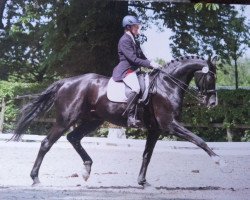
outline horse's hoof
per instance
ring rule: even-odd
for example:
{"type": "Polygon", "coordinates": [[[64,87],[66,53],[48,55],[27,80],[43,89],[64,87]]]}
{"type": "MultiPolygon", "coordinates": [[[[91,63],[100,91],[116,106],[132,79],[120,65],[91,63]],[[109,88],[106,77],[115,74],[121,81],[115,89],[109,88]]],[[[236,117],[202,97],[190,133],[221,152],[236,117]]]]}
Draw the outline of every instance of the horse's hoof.
{"type": "Polygon", "coordinates": [[[218,163],[218,165],[221,167],[219,168],[224,168],[228,166],[228,164],[224,159],[220,159],[218,163]]]}
{"type": "Polygon", "coordinates": [[[229,165],[228,164],[227,162],[222,159],[221,159],[219,164],[221,172],[226,173],[232,173],[233,172],[233,168],[229,165]]]}
{"type": "Polygon", "coordinates": [[[90,175],[91,174],[86,173],[85,172],[82,176],[85,182],[86,181],[89,179],[90,175]]]}
{"type": "Polygon", "coordinates": [[[141,179],[143,180],[138,180],[138,184],[142,186],[144,187],[142,188],[150,187],[151,185],[145,180],[147,179],[141,179]]]}
{"type": "Polygon", "coordinates": [[[151,187],[151,183],[150,185],[147,181],[142,185],[144,189],[147,188],[151,187]]]}
{"type": "Polygon", "coordinates": [[[216,157],[213,157],[213,159],[215,162],[215,164],[219,165],[220,169],[223,173],[231,173],[233,170],[228,164],[225,160],[218,156],[214,156],[216,157]]]}
{"type": "Polygon", "coordinates": [[[41,183],[38,178],[34,178],[33,181],[32,187],[35,187],[41,184],[41,183]]]}
{"type": "Polygon", "coordinates": [[[218,167],[226,167],[227,165],[227,164],[221,157],[217,156],[213,156],[212,158],[215,163],[216,164],[220,166],[218,167]]]}
{"type": "Polygon", "coordinates": [[[143,186],[146,181],[147,180],[138,180],[138,184],[142,186],[143,186]]]}
{"type": "Polygon", "coordinates": [[[85,163],[84,161],[84,166],[85,166],[83,175],[82,176],[85,181],[87,181],[90,176],[91,169],[92,163],[92,161],[86,161],[85,163]]]}

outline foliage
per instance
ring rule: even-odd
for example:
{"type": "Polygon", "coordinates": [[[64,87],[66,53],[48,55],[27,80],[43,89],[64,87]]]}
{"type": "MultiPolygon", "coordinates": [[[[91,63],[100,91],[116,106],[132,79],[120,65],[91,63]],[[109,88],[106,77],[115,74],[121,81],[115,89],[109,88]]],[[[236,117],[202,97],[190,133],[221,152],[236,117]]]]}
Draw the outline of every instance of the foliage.
{"type": "MultiPolygon", "coordinates": [[[[247,21],[244,5],[240,9],[230,4],[226,4],[222,6],[218,6],[218,4],[208,3],[199,3],[195,4],[195,8],[186,4],[180,3],[154,2],[151,3],[134,3],[132,5],[139,9],[141,7],[153,10],[154,14],[151,18],[147,16],[146,20],[154,20],[161,30],[165,27],[170,28],[174,34],[170,37],[171,42],[170,46],[174,57],[178,57],[187,54],[198,54],[202,56],[212,56],[212,54],[218,54],[222,63],[218,66],[222,68],[226,63],[235,67],[235,84],[238,89],[238,59],[243,56],[249,46],[250,30],[250,26],[247,21]],[[203,5],[206,5],[206,9],[202,9],[203,5]]],[[[144,10],[140,10],[139,14],[145,18],[144,10]]]]}
{"type": "MultiPolygon", "coordinates": [[[[96,72],[106,75],[110,75],[113,68],[117,63],[117,43],[123,32],[121,25],[122,17],[128,13],[128,5],[134,6],[129,8],[129,12],[138,14],[143,24],[143,28],[149,27],[149,22],[153,22],[158,25],[160,30],[166,27],[170,28],[174,34],[170,39],[172,41],[171,46],[174,57],[186,54],[196,54],[205,55],[218,54],[221,59],[220,71],[218,69],[218,79],[221,85],[231,85],[239,70],[239,85],[249,86],[249,60],[241,63],[239,58],[243,56],[249,44],[249,27],[244,16],[244,7],[240,10],[229,4],[221,6],[209,3],[197,6],[196,11],[193,6],[177,3],[132,1],[128,2],[124,1],[60,0],[55,1],[49,0],[22,1],[18,0],[7,2],[5,19],[6,23],[5,30],[0,32],[0,78],[14,83],[0,82],[0,99],[4,97],[7,101],[7,105],[5,130],[13,129],[12,124],[20,105],[15,99],[16,95],[35,93],[47,83],[62,77],[76,75],[88,72],[96,72]],[[232,66],[236,67],[233,75],[232,66]]],[[[209,110],[197,107],[187,98],[183,112],[183,121],[193,125],[192,131],[210,140],[225,140],[225,134],[221,135],[221,131],[225,131],[227,126],[233,128],[236,123],[249,123],[249,109],[248,92],[238,91],[220,91],[220,104],[217,108],[209,110]],[[197,123],[210,123],[212,122],[224,123],[224,128],[208,128],[207,130],[197,127],[197,123]],[[245,104],[235,105],[233,97],[237,98],[235,102],[242,98],[245,104]],[[226,100],[229,94],[230,102],[226,100]]],[[[128,129],[127,134],[133,138],[142,138],[146,133],[139,134],[136,130],[128,129]]],[[[250,132],[246,131],[242,140],[248,140],[250,132]]],[[[100,131],[100,135],[105,136],[107,131],[100,131]]],[[[140,41],[146,41],[145,36],[140,41]]],[[[33,129],[38,130],[39,125],[33,129]]],[[[157,61],[163,63],[162,59],[157,61]]]]}
{"type": "Polygon", "coordinates": [[[16,117],[18,116],[21,105],[19,104],[23,104],[26,102],[21,102],[16,100],[17,95],[24,95],[38,93],[42,89],[44,88],[46,84],[25,83],[11,82],[4,81],[0,81],[0,102],[3,98],[4,99],[6,103],[6,109],[4,119],[5,123],[4,124],[4,131],[13,130],[14,126],[14,121],[16,121],[16,117]]]}
{"type": "Polygon", "coordinates": [[[246,130],[244,135],[241,139],[242,142],[250,142],[250,130],[246,130]]]}
{"type": "MultiPolygon", "coordinates": [[[[250,125],[250,90],[242,90],[219,90],[218,93],[219,105],[216,107],[211,109],[207,109],[203,107],[199,107],[195,104],[190,96],[185,97],[184,105],[182,115],[182,121],[192,125],[192,130],[197,134],[204,138],[208,141],[221,141],[225,140],[226,132],[226,128],[234,129],[237,124],[243,124],[250,125]],[[222,123],[224,127],[220,128],[214,128],[208,125],[212,123],[222,123]],[[200,125],[204,125],[209,128],[200,128],[200,125]]],[[[235,139],[240,138],[244,135],[244,130],[237,129],[237,135],[235,139]]]]}
{"type": "Polygon", "coordinates": [[[35,4],[29,1],[23,1],[13,2],[9,1],[6,7],[7,15],[7,24],[4,32],[1,32],[0,41],[0,71],[3,76],[0,78],[7,80],[9,75],[15,76],[16,79],[20,79],[24,81],[30,82],[31,81],[40,82],[46,79],[51,79],[56,74],[46,74],[48,67],[46,61],[48,53],[42,47],[45,34],[41,29],[47,25],[40,19],[39,12],[36,13],[33,8],[35,4]]]}
{"type": "MultiPolygon", "coordinates": [[[[135,2],[117,1],[79,1],[81,0],[71,1],[61,0],[57,1],[47,0],[26,1],[17,0],[16,2],[8,1],[5,9],[6,13],[5,18],[7,22],[5,27],[5,31],[0,32],[0,69],[1,79],[12,81],[33,82],[40,82],[57,79],[62,77],[76,75],[88,72],[97,72],[106,75],[110,75],[113,68],[117,63],[117,43],[123,32],[121,25],[122,17],[128,13],[128,5],[130,5],[129,12],[138,14],[143,24],[143,29],[149,27],[149,22],[155,22],[161,30],[166,26],[172,30],[175,34],[170,38],[172,41],[171,46],[174,57],[187,53],[205,55],[215,53],[221,56],[222,65],[226,63],[231,64],[232,59],[237,62],[238,58],[244,54],[247,44],[249,44],[249,25],[247,25],[243,6],[241,11],[236,9],[233,5],[224,5],[219,7],[215,4],[209,3],[195,5],[204,5],[208,9],[195,10],[193,6],[187,6],[187,4],[159,2],[145,2],[139,1],[135,2]]],[[[146,41],[145,35],[140,41],[146,41]]]]}
{"type": "MultiPolygon", "coordinates": [[[[182,122],[191,125],[190,130],[202,137],[207,141],[226,141],[226,129],[230,127],[233,131],[237,124],[243,124],[250,125],[250,90],[238,89],[240,90],[219,90],[218,93],[219,104],[216,108],[208,109],[197,105],[197,104],[191,96],[187,95],[185,96],[182,115],[182,122]],[[224,127],[218,128],[214,128],[209,125],[212,123],[222,123],[224,127]],[[208,128],[203,128],[199,126],[204,124],[208,128]]],[[[42,84],[12,83],[4,81],[0,81],[0,99],[5,98],[7,106],[5,117],[4,132],[12,131],[14,127],[14,123],[21,107],[28,102],[22,102],[23,100],[15,100],[15,96],[20,95],[39,93],[48,85],[46,84],[40,85],[42,84]]],[[[39,122],[37,122],[29,129],[28,133],[33,134],[43,134],[47,132],[52,125],[39,122]]],[[[146,137],[147,133],[145,130],[141,131],[134,129],[126,129],[126,135],[130,138],[141,139],[146,137]]],[[[238,141],[249,141],[249,130],[243,130],[237,129],[237,134],[234,139],[238,141]]],[[[106,137],[108,132],[109,123],[105,123],[102,127],[94,133],[95,136],[106,137]]],[[[169,136],[162,135],[160,139],[172,140],[173,138],[169,136]]],[[[52,113],[46,117],[51,117],[52,113]]]]}
{"type": "Polygon", "coordinates": [[[200,11],[203,9],[203,8],[205,4],[205,8],[207,8],[209,10],[215,10],[219,9],[219,5],[214,3],[205,3],[207,4],[201,3],[196,3],[194,6],[195,10],[200,11]]]}
{"type": "MultiPolygon", "coordinates": [[[[231,65],[224,65],[223,69],[221,68],[217,70],[217,85],[224,86],[234,86],[235,84],[235,74],[233,69],[231,65]]],[[[239,70],[238,71],[238,85],[241,86],[250,86],[250,67],[249,69],[250,64],[250,60],[248,59],[240,59],[238,63],[239,70]]]]}
{"type": "Polygon", "coordinates": [[[229,23],[230,27],[225,35],[225,49],[227,49],[227,51],[222,53],[226,53],[231,58],[233,62],[229,63],[233,66],[234,66],[235,78],[235,85],[237,90],[238,88],[238,62],[239,58],[243,56],[248,47],[250,47],[249,40],[250,37],[249,26],[244,23],[246,19],[247,18],[243,15],[244,11],[244,9],[242,6],[242,14],[241,12],[239,17],[235,12],[235,14],[228,23],[229,23]]]}
{"type": "Polygon", "coordinates": [[[127,2],[81,0],[73,1],[60,0],[58,1],[47,0],[25,1],[18,0],[14,2],[8,1],[6,8],[6,16],[7,24],[4,31],[0,32],[0,70],[1,78],[5,80],[10,80],[10,74],[13,80],[22,80],[22,82],[42,82],[47,80],[58,79],[58,76],[69,76],[89,72],[98,72],[105,75],[110,75],[111,70],[117,64],[117,42],[123,31],[121,24],[122,17],[127,14],[128,10],[127,2]]]}
{"type": "MultiPolygon", "coordinates": [[[[197,104],[191,96],[187,95],[184,100],[182,115],[182,123],[189,125],[188,129],[204,139],[206,141],[227,141],[227,134],[226,129],[229,128],[236,133],[238,133],[234,135],[234,141],[250,141],[250,134],[249,130],[237,129],[235,128],[237,124],[245,124],[250,126],[250,90],[219,90],[218,93],[219,104],[216,108],[208,109],[202,106],[197,106],[197,104]],[[214,124],[212,123],[223,124],[223,127],[213,127],[209,124],[214,124]]],[[[147,133],[144,129],[143,131],[136,129],[128,128],[126,132],[127,137],[132,138],[138,139],[142,139],[146,137],[147,133]]],[[[161,135],[159,139],[166,140],[179,140],[181,139],[170,136],[161,135]]]]}
{"type": "MultiPolygon", "coordinates": [[[[179,56],[185,54],[192,54],[209,55],[214,54],[220,55],[223,61],[230,61],[230,57],[229,52],[233,50],[233,47],[228,44],[232,42],[228,38],[240,39],[234,34],[237,33],[242,35],[246,34],[245,38],[249,35],[249,26],[247,25],[246,18],[241,13],[244,13],[244,9],[240,12],[231,4],[221,6],[217,9],[208,11],[205,8],[198,12],[193,7],[182,4],[160,3],[156,2],[151,4],[152,8],[155,9],[154,19],[163,19],[163,25],[171,29],[175,34],[170,39],[173,41],[171,47],[174,55],[179,56]],[[224,48],[226,44],[229,48],[224,48]],[[234,27],[236,23],[238,26],[234,27]]],[[[241,44],[237,44],[237,48],[240,45],[248,45],[245,40],[241,44]]]]}

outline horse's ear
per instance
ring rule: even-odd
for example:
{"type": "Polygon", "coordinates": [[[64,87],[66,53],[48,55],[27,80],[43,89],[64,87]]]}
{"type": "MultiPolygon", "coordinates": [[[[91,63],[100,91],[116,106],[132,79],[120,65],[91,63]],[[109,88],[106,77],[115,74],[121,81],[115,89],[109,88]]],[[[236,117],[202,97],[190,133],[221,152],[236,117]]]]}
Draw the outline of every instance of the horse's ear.
{"type": "Polygon", "coordinates": [[[211,63],[211,59],[212,57],[209,53],[207,61],[210,63],[211,63]]]}
{"type": "Polygon", "coordinates": [[[218,56],[214,56],[211,61],[211,63],[215,66],[216,65],[216,61],[218,61],[218,56]]]}

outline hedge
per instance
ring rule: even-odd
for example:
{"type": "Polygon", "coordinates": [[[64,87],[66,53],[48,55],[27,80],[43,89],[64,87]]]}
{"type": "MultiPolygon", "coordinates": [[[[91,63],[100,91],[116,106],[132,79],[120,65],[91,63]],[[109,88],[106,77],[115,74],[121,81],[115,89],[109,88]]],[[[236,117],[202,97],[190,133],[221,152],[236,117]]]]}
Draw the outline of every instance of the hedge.
{"type": "Polygon", "coordinates": [[[250,136],[249,128],[248,130],[238,128],[237,129],[238,125],[245,125],[250,126],[250,90],[245,90],[241,89],[235,90],[227,90],[218,90],[217,94],[218,96],[218,106],[211,109],[205,108],[201,106],[196,106],[190,96],[186,96],[183,109],[182,116],[182,121],[185,123],[191,123],[193,132],[194,132],[202,137],[207,141],[226,141],[226,130],[229,129],[233,132],[235,132],[234,137],[234,141],[248,141],[248,137],[250,136]],[[223,128],[217,128],[211,127],[211,123],[219,123],[223,124],[223,128]],[[206,128],[200,128],[200,124],[208,126],[206,128]]]}
{"type": "MultiPolygon", "coordinates": [[[[233,132],[235,132],[233,140],[236,141],[250,141],[250,130],[236,128],[238,124],[250,126],[250,90],[245,90],[241,89],[235,90],[227,90],[218,90],[218,95],[219,103],[217,107],[210,109],[208,109],[202,106],[197,106],[197,101],[187,94],[184,100],[182,115],[182,122],[192,126],[188,128],[207,141],[227,141],[227,129],[229,129],[233,132]],[[219,128],[210,127],[212,123],[219,123],[223,124],[223,127],[219,128]],[[208,126],[204,128],[200,127],[201,125],[208,126]]],[[[9,132],[13,131],[15,122],[22,104],[21,100],[15,100],[15,96],[38,93],[45,89],[49,84],[38,84],[16,83],[12,83],[4,81],[0,81],[0,100],[4,97],[7,105],[5,115],[4,132],[9,132]]],[[[31,127],[28,132],[31,134],[45,134],[52,125],[48,124],[36,122],[31,127]]],[[[135,129],[127,129],[126,134],[131,138],[145,138],[146,134],[146,131],[139,131],[135,129]]],[[[102,129],[97,131],[95,135],[102,136],[106,136],[108,131],[107,125],[102,129]]],[[[162,135],[160,139],[172,139],[174,138],[162,135]]]]}
{"type": "Polygon", "coordinates": [[[6,103],[6,108],[4,116],[4,132],[12,132],[14,128],[14,126],[16,119],[20,113],[20,110],[23,104],[23,102],[19,100],[16,100],[16,97],[24,95],[40,93],[48,84],[28,83],[10,82],[4,81],[0,81],[0,103],[3,98],[6,103]]]}

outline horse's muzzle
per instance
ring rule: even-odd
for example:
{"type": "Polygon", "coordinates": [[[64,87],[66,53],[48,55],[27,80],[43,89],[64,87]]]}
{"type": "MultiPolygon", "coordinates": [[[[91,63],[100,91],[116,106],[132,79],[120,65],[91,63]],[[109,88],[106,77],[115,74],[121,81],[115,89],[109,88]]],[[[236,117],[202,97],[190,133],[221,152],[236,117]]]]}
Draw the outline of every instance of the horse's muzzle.
{"type": "Polygon", "coordinates": [[[216,93],[211,95],[207,98],[207,105],[205,105],[209,108],[212,108],[218,105],[217,93],[216,95],[216,93]]]}

